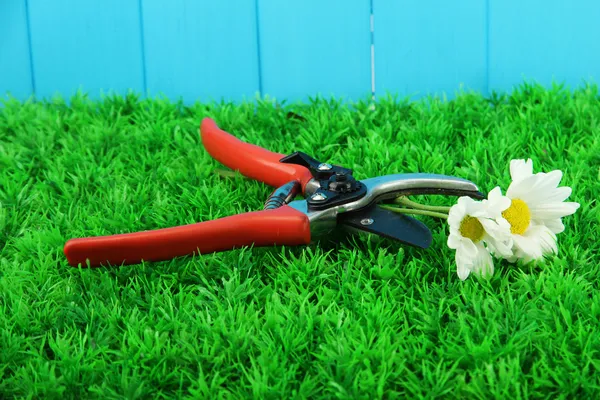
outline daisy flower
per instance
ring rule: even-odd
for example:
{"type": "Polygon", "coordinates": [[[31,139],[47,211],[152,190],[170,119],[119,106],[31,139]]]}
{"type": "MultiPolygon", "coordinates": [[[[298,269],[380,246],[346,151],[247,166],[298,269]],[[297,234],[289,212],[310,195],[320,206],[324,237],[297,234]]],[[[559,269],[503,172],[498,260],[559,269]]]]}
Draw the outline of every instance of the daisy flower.
{"type": "MultiPolygon", "coordinates": [[[[458,276],[461,280],[465,280],[471,273],[484,277],[490,277],[494,271],[494,263],[489,249],[493,249],[508,257],[512,254],[510,248],[510,226],[501,217],[502,212],[510,207],[510,200],[496,197],[488,197],[488,201],[479,202],[465,196],[459,198],[457,202],[449,211],[448,220],[450,231],[447,243],[450,248],[456,250],[455,256],[458,276]]],[[[499,192],[499,187],[492,192],[499,192]]]]}
{"type": "Polygon", "coordinates": [[[547,255],[557,252],[556,234],[560,233],[565,230],[561,218],[575,213],[580,205],[575,202],[564,202],[570,195],[572,190],[568,187],[558,187],[563,173],[559,170],[555,170],[548,173],[541,173],[533,174],[533,166],[532,160],[512,160],[510,164],[510,172],[512,181],[504,197],[499,190],[491,193],[489,200],[496,202],[510,200],[510,206],[502,212],[502,216],[510,226],[510,236],[513,248],[513,256],[503,256],[512,262],[520,258],[526,263],[531,261],[540,259],[547,255]]]}

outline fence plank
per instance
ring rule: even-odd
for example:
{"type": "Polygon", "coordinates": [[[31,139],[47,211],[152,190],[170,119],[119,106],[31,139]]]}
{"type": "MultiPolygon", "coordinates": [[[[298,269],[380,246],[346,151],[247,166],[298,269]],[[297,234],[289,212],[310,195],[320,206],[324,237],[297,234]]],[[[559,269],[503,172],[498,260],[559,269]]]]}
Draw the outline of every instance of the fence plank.
{"type": "Polygon", "coordinates": [[[1,3],[0,12],[0,98],[8,94],[18,99],[22,100],[30,97],[33,93],[27,25],[26,5],[25,0],[14,0],[1,3]]]}
{"type": "Polygon", "coordinates": [[[528,1],[510,0],[490,1],[490,88],[500,91],[509,91],[525,79],[532,80],[547,86],[554,80],[572,86],[579,86],[585,80],[598,80],[600,74],[600,2],[593,0],[573,0],[568,2],[560,0],[532,0],[528,1]]]}
{"type": "Polygon", "coordinates": [[[217,100],[240,100],[254,97],[259,90],[259,79],[256,25],[256,9],[254,1],[242,0],[199,1],[194,0],[146,0],[142,3],[146,51],[146,63],[148,90],[153,95],[162,94],[174,100],[181,97],[185,102],[217,100]]]}
{"type": "Polygon", "coordinates": [[[465,90],[485,91],[487,84],[486,49],[486,2],[481,0],[467,0],[450,2],[431,0],[374,0],[374,12],[376,92],[380,95],[386,92],[417,98],[431,94],[445,94],[451,99],[462,85],[465,90]]]}
{"type": "Polygon", "coordinates": [[[259,0],[259,27],[263,90],[265,94],[281,99],[294,100],[306,100],[307,96],[317,95],[343,97],[348,100],[367,98],[371,92],[370,37],[370,0],[331,0],[327,1],[309,0],[290,2],[283,2],[275,0],[259,0]]]}
{"type": "Polygon", "coordinates": [[[65,97],[69,97],[79,88],[89,93],[92,98],[103,92],[125,93],[128,89],[143,91],[144,85],[139,6],[137,1],[107,0],[89,0],[85,1],[67,0],[29,0],[31,35],[34,72],[38,97],[48,97],[58,93],[65,97]]]}

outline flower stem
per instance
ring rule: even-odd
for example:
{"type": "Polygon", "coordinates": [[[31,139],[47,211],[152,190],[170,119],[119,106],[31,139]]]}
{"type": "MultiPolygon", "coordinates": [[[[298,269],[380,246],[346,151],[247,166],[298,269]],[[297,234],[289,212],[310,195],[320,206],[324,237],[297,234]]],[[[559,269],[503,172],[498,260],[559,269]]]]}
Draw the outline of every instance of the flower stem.
{"type": "Polygon", "coordinates": [[[380,205],[379,207],[395,212],[405,214],[409,214],[422,215],[434,217],[444,219],[448,219],[448,215],[443,213],[425,210],[402,208],[390,206],[380,205]]]}
{"type": "Polygon", "coordinates": [[[404,196],[402,196],[395,199],[394,203],[400,204],[417,209],[430,211],[447,213],[450,211],[450,207],[442,206],[429,206],[418,203],[410,200],[404,196]]]}

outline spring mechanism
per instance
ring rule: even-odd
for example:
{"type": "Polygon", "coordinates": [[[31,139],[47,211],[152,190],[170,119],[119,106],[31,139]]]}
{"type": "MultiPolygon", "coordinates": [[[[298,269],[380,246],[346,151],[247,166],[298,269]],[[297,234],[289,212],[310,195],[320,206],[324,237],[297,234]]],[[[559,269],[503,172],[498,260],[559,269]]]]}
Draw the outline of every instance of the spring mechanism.
{"type": "Polygon", "coordinates": [[[300,183],[297,181],[291,181],[273,191],[266,201],[264,206],[264,210],[276,209],[288,203],[295,198],[300,191],[300,183]]]}

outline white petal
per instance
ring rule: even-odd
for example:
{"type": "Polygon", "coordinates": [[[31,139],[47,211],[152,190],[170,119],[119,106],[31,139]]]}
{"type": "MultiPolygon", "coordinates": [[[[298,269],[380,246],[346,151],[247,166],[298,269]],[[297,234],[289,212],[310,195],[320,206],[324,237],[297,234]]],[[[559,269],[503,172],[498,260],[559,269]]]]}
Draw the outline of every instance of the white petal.
{"type": "Polygon", "coordinates": [[[534,187],[540,178],[537,174],[526,177],[517,181],[512,181],[506,192],[506,196],[511,199],[521,199],[525,200],[529,195],[530,197],[532,187],[534,187]]]}
{"type": "Polygon", "coordinates": [[[510,165],[510,173],[512,181],[517,181],[525,178],[533,174],[533,163],[531,159],[528,159],[527,161],[520,159],[522,160],[511,160],[510,165]]]}
{"type": "Polygon", "coordinates": [[[462,196],[457,200],[457,204],[465,209],[471,204],[476,201],[470,197],[466,196],[462,196]]]}
{"type": "Polygon", "coordinates": [[[480,217],[479,221],[482,225],[487,235],[498,240],[506,240],[511,237],[510,224],[503,218],[497,218],[496,220],[481,218],[480,217]]]}
{"type": "Polygon", "coordinates": [[[458,202],[450,208],[449,212],[448,221],[449,225],[457,227],[459,226],[466,213],[466,208],[463,201],[460,201],[460,197],[458,202]]]}
{"type": "Polygon", "coordinates": [[[516,247],[515,254],[521,254],[529,256],[533,259],[538,259],[542,257],[542,253],[540,244],[533,238],[521,235],[513,235],[514,245],[516,247]]]}
{"type": "Polygon", "coordinates": [[[544,177],[538,181],[539,188],[546,189],[557,188],[560,183],[563,175],[562,171],[558,170],[554,170],[547,173],[540,174],[544,177]]]}
{"type": "Polygon", "coordinates": [[[510,234],[511,226],[509,222],[505,218],[501,217],[495,220],[498,225],[500,230],[509,234],[510,234]]]}
{"type": "Polygon", "coordinates": [[[464,276],[465,271],[463,270],[467,269],[471,270],[473,262],[477,255],[478,250],[474,244],[469,240],[463,240],[460,246],[456,250],[455,258],[457,266],[464,276]],[[468,241],[472,247],[465,245],[468,241]]]}
{"type": "Polygon", "coordinates": [[[567,202],[565,203],[553,203],[539,204],[530,207],[532,219],[539,220],[545,220],[561,218],[570,215],[574,214],[581,204],[574,202],[567,202]]]}
{"type": "Polygon", "coordinates": [[[561,219],[549,219],[551,220],[537,221],[535,222],[541,224],[542,224],[548,227],[554,234],[558,234],[563,232],[565,228],[563,223],[562,223],[561,219]]]}
{"type": "Polygon", "coordinates": [[[464,238],[461,242],[461,246],[457,249],[458,254],[459,253],[466,258],[472,259],[476,257],[477,253],[477,248],[475,244],[469,239],[464,238]]]}
{"type": "Polygon", "coordinates": [[[467,204],[466,210],[466,214],[471,216],[474,217],[488,217],[488,206],[482,201],[476,201],[472,199],[470,199],[470,200],[467,204]]]}
{"type": "Polygon", "coordinates": [[[467,279],[471,271],[470,270],[469,265],[464,263],[457,255],[456,259],[457,269],[457,274],[459,278],[459,279],[463,280],[463,281],[467,279]]]}
{"type": "Polygon", "coordinates": [[[503,258],[509,257],[513,255],[514,240],[511,235],[507,238],[495,238],[491,236],[485,236],[484,240],[488,247],[490,251],[494,254],[503,258]]]}
{"type": "Polygon", "coordinates": [[[452,208],[449,213],[448,219],[448,223],[450,226],[458,228],[459,227],[461,222],[464,217],[464,213],[459,213],[458,211],[452,212],[452,208]]]}
{"type": "Polygon", "coordinates": [[[500,241],[492,239],[488,239],[486,242],[488,246],[490,252],[502,258],[506,259],[514,255],[513,250],[514,241],[512,239],[509,241],[500,241]]]}
{"type": "Polygon", "coordinates": [[[526,254],[519,250],[517,250],[514,254],[514,256],[509,258],[508,261],[512,263],[514,263],[520,260],[524,263],[522,264],[527,264],[534,260],[531,256],[526,254]]]}
{"type": "Polygon", "coordinates": [[[518,253],[514,253],[513,255],[505,258],[509,263],[515,263],[521,258],[518,253]]]}
{"type": "Polygon", "coordinates": [[[461,244],[461,237],[458,235],[451,233],[448,237],[447,244],[449,248],[453,249],[457,249],[461,244]]]}
{"type": "Polygon", "coordinates": [[[538,173],[533,176],[537,179],[532,179],[528,181],[531,185],[526,194],[522,194],[521,198],[529,205],[548,202],[548,198],[558,197],[555,193],[562,178],[562,172],[559,170],[555,170],[548,173],[538,173]]]}
{"type": "Polygon", "coordinates": [[[543,225],[534,225],[526,232],[527,236],[532,237],[536,237],[540,244],[541,250],[543,255],[558,254],[558,248],[557,244],[556,237],[549,228],[543,225]]]}
{"type": "Polygon", "coordinates": [[[511,203],[511,199],[505,196],[503,196],[499,187],[495,187],[492,191],[489,192],[487,200],[483,200],[482,204],[483,203],[487,209],[487,213],[489,217],[495,219],[501,216],[501,213],[510,207],[511,203]]]}
{"type": "Polygon", "coordinates": [[[538,260],[549,254],[557,253],[556,235],[547,227],[543,225],[532,225],[525,233],[524,235],[513,235],[515,248],[515,253],[526,263],[533,260],[538,260]]]}
{"type": "Polygon", "coordinates": [[[488,195],[487,199],[492,202],[497,199],[501,198],[502,196],[501,188],[498,186],[497,186],[491,190],[488,194],[488,195]]]}
{"type": "Polygon", "coordinates": [[[484,278],[488,278],[492,276],[494,271],[494,267],[493,260],[489,252],[482,244],[477,244],[477,251],[478,249],[477,255],[473,261],[472,272],[477,275],[484,278]]]}
{"type": "Polygon", "coordinates": [[[558,187],[548,191],[544,197],[543,202],[549,203],[556,202],[562,202],[566,200],[570,196],[572,192],[572,188],[564,186],[566,187],[558,187]]]}

